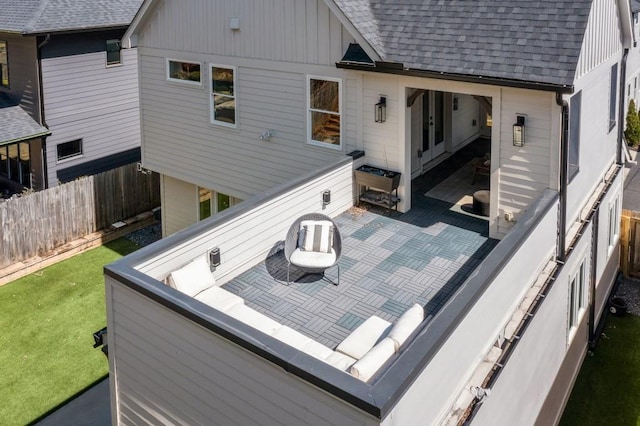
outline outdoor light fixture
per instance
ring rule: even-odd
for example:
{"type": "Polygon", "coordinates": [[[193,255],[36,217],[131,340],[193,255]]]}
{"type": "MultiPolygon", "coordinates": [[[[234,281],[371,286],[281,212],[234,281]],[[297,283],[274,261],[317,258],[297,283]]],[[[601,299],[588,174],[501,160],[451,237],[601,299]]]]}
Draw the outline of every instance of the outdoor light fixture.
{"type": "Polygon", "coordinates": [[[375,122],[382,123],[386,122],[386,97],[382,96],[381,96],[378,103],[376,104],[375,105],[375,122]]]}
{"type": "Polygon", "coordinates": [[[513,126],[513,146],[523,147],[525,143],[525,117],[518,114],[517,118],[517,122],[513,126]]]}
{"type": "Polygon", "coordinates": [[[209,260],[211,271],[215,270],[217,266],[219,266],[221,262],[221,258],[220,251],[219,247],[215,247],[209,251],[209,260]]]}
{"type": "Polygon", "coordinates": [[[331,192],[330,190],[326,190],[322,192],[322,199],[323,207],[331,203],[331,192]]]}

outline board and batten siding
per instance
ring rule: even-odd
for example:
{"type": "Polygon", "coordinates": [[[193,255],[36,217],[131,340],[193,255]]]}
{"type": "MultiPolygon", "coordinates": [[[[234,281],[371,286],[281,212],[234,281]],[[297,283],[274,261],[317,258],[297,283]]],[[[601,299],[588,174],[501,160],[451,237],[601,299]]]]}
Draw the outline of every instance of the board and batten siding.
{"type": "MultiPolygon", "coordinates": [[[[163,51],[139,47],[141,70],[141,102],[144,138],[143,145],[143,161],[146,168],[245,200],[256,194],[295,177],[329,164],[345,155],[345,151],[307,144],[306,84],[308,74],[342,78],[343,90],[343,110],[350,111],[345,106],[350,100],[344,96],[344,87],[350,85],[345,74],[331,67],[299,66],[262,61],[243,60],[236,58],[217,58],[210,55],[163,51]],[[210,78],[204,77],[202,86],[166,81],[166,58],[176,58],[201,61],[204,70],[203,75],[208,75],[209,63],[236,66],[237,129],[210,124],[210,78]],[[259,136],[269,128],[274,132],[271,140],[261,140],[259,136]]],[[[342,130],[344,142],[355,139],[355,127],[345,125],[342,130]]],[[[354,121],[343,113],[342,122],[354,121]]]]}
{"type": "Polygon", "coordinates": [[[166,175],[161,175],[161,195],[162,217],[162,235],[166,236],[170,235],[195,223],[199,220],[198,216],[199,212],[198,187],[192,184],[172,178],[166,175]]]}
{"type": "Polygon", "coordinates": [[[189,0],[189,7],[184,7],[183,0],[166,0],[158,4],[139,30],[138,45],[184,52],[206,52],[211,54],[283,62],[318,64],[332,66],[342,57],[348,46],[354,40],[322,0],[250,0],[246,1],[228,0],[189,0]],[[239,30],[230,29],[230,17],[239,17],[239,30]]]}
{"type": "Polygon", "coordinates": [[[70,167],[140,146],[140,119],[138,97],[137,53],[135,49],[123,49],[122,54],[122,65],[106,67],[106,52],[100,52],[52,58],[42,60],[43,92],[46,120],[52,134],[47,140],[48,177],[50,187],[58,183],[56,173],[57,169],[70,167]],[[76,139],[82,139],[83,156],[58,162],[56,145],[76,139]]]}
{"type": "Polygon", "coordinates": [[[110,277],[106,277],[106,284],[112,400],[112,420],[119,425],[167,423],[172,424],[260,425],[379,425],[375,418],[315,387],[281,368],[189,320],[183,316],[122,285],[110,277]]]}
{"type": "Polygon", "coordinates": [[[608,0],[593,0],[592,5],[580,55],[576,70],[576,79],[578,79],[591,71],[598,66],[612,57],[621,54],[623,46],[621,38],[622,30],[620,26],[620,19],[618,5],[616,1],[608,0]]]}
{"type": "Polygon", "coordinates": [[[39,82],[37,58],[37,46],[35,37],[30,37],[4,33],[0,33],[0,41],[7,41],[7,49],[9,80],[9,88],[0,87],[0,91],[8,94],[11,99],[15,101],[37,122],[41,124],[41,104],[39,88],[39,82]]]}

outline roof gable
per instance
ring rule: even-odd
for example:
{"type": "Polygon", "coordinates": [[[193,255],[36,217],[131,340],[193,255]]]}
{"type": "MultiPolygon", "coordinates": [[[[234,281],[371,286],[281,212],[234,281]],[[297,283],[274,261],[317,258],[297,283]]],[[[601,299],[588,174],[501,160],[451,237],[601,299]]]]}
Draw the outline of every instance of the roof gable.
{"type": "Polygon", "coordinates": [[[537,1],[513,0],[509,2],[490,0],[356,0],[333,0],[384,61],[401,63],[407,69],[553,84],[567,86],[572,84],[591,7],[592,0],[537,1]]]}

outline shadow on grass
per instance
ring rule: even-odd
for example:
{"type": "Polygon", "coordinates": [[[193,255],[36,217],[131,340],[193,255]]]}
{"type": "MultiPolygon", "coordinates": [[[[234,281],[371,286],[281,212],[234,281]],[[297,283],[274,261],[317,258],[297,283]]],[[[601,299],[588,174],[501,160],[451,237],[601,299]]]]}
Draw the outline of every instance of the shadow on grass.
{"type": "Polygon", "coordinates": [[[104,243],[104,247],[122,256],[125,256],[136,251],[141,248],[141,247],[124,237],[122,237],[112,241],[105,244],[104,243]]]}
{"type": "MultiPolygon", "coordinates": [[[[95,381],[74,395],[71,396],[40,416],[27,424],[29,425],[35,425],[44,421],[44,426],[50,423],[44,420],[52,415],[65,406],[71,403],[76,399],[81,397],[105,380],[108,380],[109,374],[106,374],[95,381]]],[[[74,413],[66,413],[64,421],[71,425],[73,421],[73,417],[68,415],[74,413]]],[[[108,393],[105,397],[107,398],[106,404],[110,405],[109,399],[110,395],[108,393]]],[[[106,402],[104,401],[97,400],[101,404],[106,402]]],[[[96,421],[100,420],[104,421],[107,419],[96,419],[96,421]]],[[[51,424],[57,423],[55,420],[51,424]]]]}

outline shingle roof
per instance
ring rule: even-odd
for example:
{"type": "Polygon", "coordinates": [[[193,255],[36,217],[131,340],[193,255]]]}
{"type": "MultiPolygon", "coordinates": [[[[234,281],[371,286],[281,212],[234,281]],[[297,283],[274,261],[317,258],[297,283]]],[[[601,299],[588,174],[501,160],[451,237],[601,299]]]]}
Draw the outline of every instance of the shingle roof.
{"type": "Polygon", "coordinates": [[[591,6],[592,0],[345,0],[333,0],[365,39],[384,61],[401,63],[408,69],[562,85],[572,85],[591,6]]]}
{"type": "Polygon", "coordinates": [[[39,124],[34,120],[19,106],[13,102],[4,94],[0,92],[0,145],[29,139],[44,135],[49,134],[49,130],[39,124]]]}
{"type": "Polygon", "coordinates": [[[634,13],[636,13],[640,11],[640,1],[638,0],[630,0],[631,11],[634,13]]]}
{"type": "Polygon", "coordinates": [[[78,30],[98,28],[118,27],[130,25],[143,0],[0,0],[0,30],[27,34],[78,30]]]}

